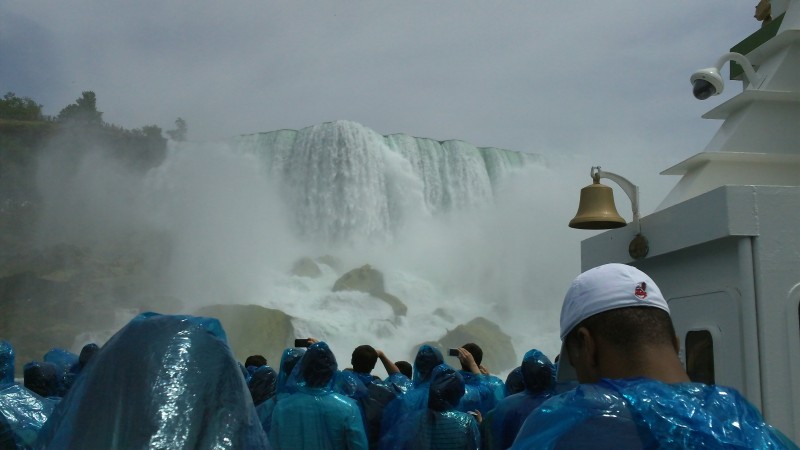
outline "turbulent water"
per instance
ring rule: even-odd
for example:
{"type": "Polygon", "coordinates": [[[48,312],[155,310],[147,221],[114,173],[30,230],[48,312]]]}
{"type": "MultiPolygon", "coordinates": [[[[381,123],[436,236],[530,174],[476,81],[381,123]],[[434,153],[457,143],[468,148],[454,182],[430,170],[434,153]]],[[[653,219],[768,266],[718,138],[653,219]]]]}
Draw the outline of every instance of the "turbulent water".
{"type": "Polygon", "coordinates": [[[564,248],[564,224],[575,207],[548,193],[562,184],[559,174],[546,166],[541,156],[491,148],[478,148],[462,141],[438,141],[399,134],[384,136],[356,123],[339,121],[295,131],[285,130],[242,136],[223,142],[207,143],[171,142],[166,161],[143,177],[130,175],[102,158],[85,157],[77,177],[69,185],[59,184],[43,189],[53,203],[70,210],[68,221],[54,212],[50,221],[59,225],[48,234],[67,241],[87,240],[87,227],[91,227],[90,239],[113,239],[132,230],[147,230],[168,238],[169,248],[164,271],[167,294],[184,300],[190,310],[207,304],[232,303],[254,304],[280,309],[296,318],[293,324],[300,334],[326,339],[338,355],[347,355],[357,344],[372,343],[395,359],[405,359],[414,345],[426,340],[437,340],[448,330],[481,316],[499,323],[513,339],[518,356],[535,346],[553,355],[558,350],[557,317],[565,285],[577,270],[577,247],[564,248]],[[408,315],[397,318],[389,306],[365,293],[331,291],[339,274],[367,263],[385,273],[386,291],[400,298],[408,307],[408,315]],[[289,269],[299,258],[332,255],[340,261],[340,271],[322,263],[319,278],[292,276],[289,269]]]}

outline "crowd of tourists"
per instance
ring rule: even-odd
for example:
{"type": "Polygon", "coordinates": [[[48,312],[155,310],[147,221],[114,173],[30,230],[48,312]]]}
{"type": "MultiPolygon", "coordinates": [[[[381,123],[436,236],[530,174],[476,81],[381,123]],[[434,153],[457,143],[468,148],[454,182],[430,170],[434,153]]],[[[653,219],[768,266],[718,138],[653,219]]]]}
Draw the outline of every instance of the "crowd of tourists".
{"type": "Polygon", "coordinates": [[[78,355],[54,348],[41,361],[24,364],[22,384],[14,380],[14,350],[8,342],[0,340],[0,450],[15,449],[399,449],[700,448],[796,449],[797,445],[765,421],[759,412],[733,388],[690,382],[678,356],[678,344],[665,299],[652,279],[634,267],[610,263],[583,273],[573,281],[564,299],[560,321],[562,349],[553,362],[538,349],[530,349],[503,382],[482,366],[483,352],[478,342],[447,350],[447,356],[431,345],[421,345],[413,362],[393,361],[382,351],[366,344],[353,349],[349,364],[340,365],[327,343],[312,338],[298,341],[284,351],[277,366],[254,354],[241,364],[234,359],[218,319],[148,313],[139,315],[101,347],[90,343],[78,355]],[[388,375],[385,379],[372,374],[379,360],[388,375]]]}

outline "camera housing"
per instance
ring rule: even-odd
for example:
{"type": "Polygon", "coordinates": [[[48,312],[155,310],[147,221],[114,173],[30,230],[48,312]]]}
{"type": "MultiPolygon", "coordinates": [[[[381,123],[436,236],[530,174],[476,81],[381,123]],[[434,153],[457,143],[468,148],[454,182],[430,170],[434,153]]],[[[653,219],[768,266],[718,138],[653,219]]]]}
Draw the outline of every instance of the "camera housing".
{"type": "Polygon", "coordinates": [[[695,97],[700,100],[704,100],[714,95],[718,95],[724,90],[724,83],[722,78],[719,73],[718,69],[713,67],[696,71],[690,78],[690,81],[693,86],[693,93],[695,97]]]}

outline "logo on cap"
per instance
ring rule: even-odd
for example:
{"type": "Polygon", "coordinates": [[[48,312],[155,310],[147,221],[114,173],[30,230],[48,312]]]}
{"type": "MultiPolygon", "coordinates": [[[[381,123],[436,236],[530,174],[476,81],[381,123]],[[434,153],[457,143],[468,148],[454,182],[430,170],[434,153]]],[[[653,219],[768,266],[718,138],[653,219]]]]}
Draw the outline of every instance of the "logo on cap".
{"type": "Polygon", "coordinates": [[[637,298],[644,300],[647,296],[646,288],[646,284],[645,282],[641,282],[636,286],[634,294],[637,298]]]}

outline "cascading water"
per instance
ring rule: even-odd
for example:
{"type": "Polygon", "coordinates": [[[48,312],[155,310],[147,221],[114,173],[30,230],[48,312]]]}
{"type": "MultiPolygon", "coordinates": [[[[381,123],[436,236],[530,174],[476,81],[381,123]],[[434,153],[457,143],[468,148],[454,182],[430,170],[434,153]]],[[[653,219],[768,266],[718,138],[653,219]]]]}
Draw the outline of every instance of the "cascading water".
{"type": "MultiPolygon", "coordinates": [[[[124,204],[94,205],[105,216],[126,218],[126,230],[139,227],[170,238],[162,275],[166,294],[183,300],[189,313],[206,304],[255,304],[283,311],[292,316],[296,333],[326,340],[342,359],[356,346],[368,342],[396,359],[407,359],[415,344],[441,338],[446,331],[480,316],[498,323],[513,338],[518,356],[534,345],[552,354],[558,349],[557,314],[565,281],[574,275],[574,256],[559,256],[559,243],[548,230],[562,228],[537,211],[560,210],[564,203],[549,197],[531,198],[532,189],[554,183],[559,177],[546,168],[540,156],[490,148],[477,148],[462,141],[437,141],[398,134],[383,136],[357,123],[338,121],[296,131],[286,130],[242,136],[218,143],[171,143],[166,160],[129,189],[124,204]],[[297,259],[328,254],[338,258],[344,271],[368,264],[384,273],[386,291],[400,298],[408,308],[407,315],[398,317],[389,305],[363,292],[331,291],[340,272],[322,263],[319,278],[292,275],[289,270],[297,259]]],[[[44,190],[58,204],[80,190],[79,183],[103,190],[99,183],[114,181],[99,161],[87,158],[81,180],[44,190]],[[91,181],[91,173],[106,173],[101,179],[91,181]]],[[[85,210],[68,229],[82,229],[81,220],[92,221],[99,212],[85,210]]]]}
{"type": "Polygon", "coordinates": [[[278,180],[293,211],[299,234],[322,242],[361,241],[365,239],[390,237],[412,217],[423,217],[484,206],[492,202],[493,190],[509,171],[541,162],[537,156],[496,149],[480,149],[460,141],[441,142],[397,134],[385,137],[354,122],[338,121],[307,128],[299,131],[285,130],[238,137],[231,144],[244,152],[256,154],[262,159],[267,172],[278,180]]]}

